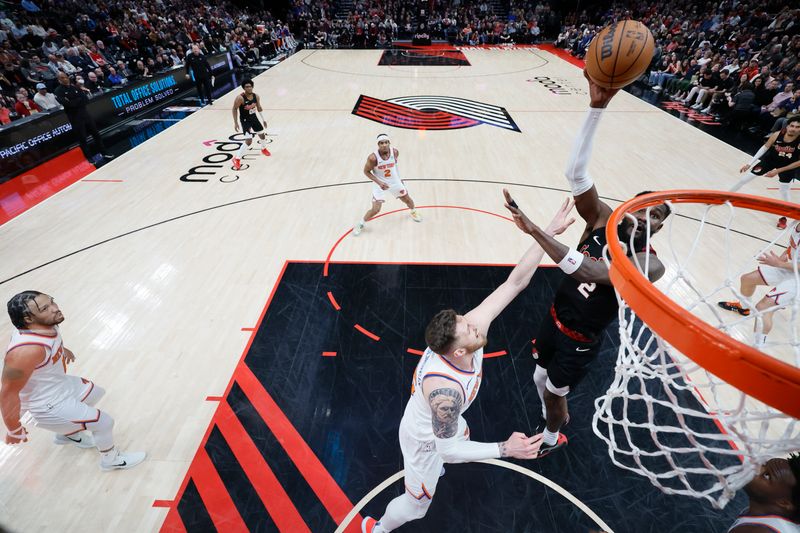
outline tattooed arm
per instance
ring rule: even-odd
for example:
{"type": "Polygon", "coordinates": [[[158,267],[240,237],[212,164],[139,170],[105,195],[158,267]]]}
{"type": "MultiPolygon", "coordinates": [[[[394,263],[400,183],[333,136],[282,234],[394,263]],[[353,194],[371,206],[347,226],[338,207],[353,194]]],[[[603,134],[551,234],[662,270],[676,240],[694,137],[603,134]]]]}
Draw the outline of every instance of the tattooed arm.
{"type": "Polygon", "coordinates": [[[0,412],[8,432],[5,439],[6,444],[16,444],[27,440],[25,431],[20,421],[20,402],[19,393],[28,381],[36,366],[44,359],[45,351],[42,346],[34,345],[26,345],[14,349],[6,354],[0,382],[0,412]]]}
{"type": "MultiPolygon", "coordinates": [[[[471,441],[459,434],[460,415],[464,400],[462,392],[458,389],[450,387],[451,381],[436,377],[432,377],[424,381],[423,392],[428,399],[431,410],[432,426],[437,450],[445,462],[452,463],[469,462],[501,457],[534,458],[538,448],[533,437],[529,438],[521,433],[514,433],[507,441],[499,443],[483,443],[471,441]]],[[[462,431],[466,430],[465,423],[462,431]]]]}

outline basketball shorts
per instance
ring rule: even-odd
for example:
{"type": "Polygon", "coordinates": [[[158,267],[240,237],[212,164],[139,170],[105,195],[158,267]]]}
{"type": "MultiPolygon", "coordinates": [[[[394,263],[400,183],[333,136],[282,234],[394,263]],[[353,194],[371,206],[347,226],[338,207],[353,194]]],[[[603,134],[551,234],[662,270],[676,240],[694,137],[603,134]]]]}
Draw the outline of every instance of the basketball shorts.
{"type": "MultiPolygon", "coordinates": [[[[417,500],[432,499],[445,463],[435,448],[435,441],[421,441],[413,437],[405,428],[401,421],[399,439],[404,462],[405,487],[407,492],[417,500]]],[[[469,440],[469,427],[464,417],[459,417],[458,430],[458,440],[469,440]]]]}
{"type": "Polygon", "coordinates": [[[244,134],[250,137],[264,130],[264,128],[260,121],[254,117],[252,118],[248,117],[242,121],[242,130],[244,134]]]}
{"type": "Polygon", "coordinates": [[[386,198],[386,193],[392,194],[395,198],[399,198],[408,194],[408,191],[402,180],[398,179],[394,180],[383,182],[389,185],[389,189],[383,190],[378,184],[373,182],[372,196],[374,201],[379,202],[384,202],[386,198]]]}
{"type": "Polygon", "coordinates": [[[29,407],[28,410],[34,420],[37,427],[62,434],[68,434],[87,429],[85,424],[98,421],[100,415],[100,411],[84,402],[95,387],[94,382],[75,376],[67,376],[68,397],[55,403],[29,407]]]}
{"type": "Polygon", "coordinates": [[[791,303],[798,294],[798,285],[799,281],[792,270],[788,270],[767,265],[759,265],[758,271],[765,283],[773,287],[767,294],[766,297],[774,299],[776,305],[781,305],[791,303]]]}
{"type": "MultiPolygon", "coordinates": [[[[751,169],[752,174],[759,176],[762,176],[768,172],[783,165],[781,164],[774,164],[770,161],[764,161],[756,164],[756,166],[751,169]]],[[[779,181],[783,183],[790,183],[793,179],[798,179],[798,175],[796,170],[792,170],[778,174],[779,181]]]]}
{"type": "Polygon", "coordinates": [[[601,336],[586,342],[570,337],[559,329],[555,323],[553,317],[548,313],[544,318],[536,337],[533,349],[533,354],[537,364],[547,370],[548,379],[553,386],[560,389],[564,387],[569,387],[571,391],[585,376],[590,366],[599,351],[602,340],[601,336]]]}

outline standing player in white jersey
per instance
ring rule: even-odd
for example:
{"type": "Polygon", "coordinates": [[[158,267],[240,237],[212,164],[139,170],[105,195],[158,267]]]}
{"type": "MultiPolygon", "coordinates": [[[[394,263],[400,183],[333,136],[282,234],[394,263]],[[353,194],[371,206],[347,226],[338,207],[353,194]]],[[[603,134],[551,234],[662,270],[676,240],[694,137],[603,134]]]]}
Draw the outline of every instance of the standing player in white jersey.
{"type": "MultiPolygon", "coordinates": [[[[763,312],[772,308],[761,316],[762,324],[756,322],[755,329],[755,346],[761,348],[765,344],[767,336],[773,327],[773,316],[778,306],[790,305],[800,292],[794,270],[797,259],[797,249],[800,242],[800,220],[792,220],[789,244],[780,256],[771,251],[762,255],[758,259],[760,266],[755,270],[742,275],[740,279],[740,293],[748,299],[753,296],[757,286],[765,285],[774,287],[755,305],[757,310],[763,312]]],[[[751,312],[749,301],[721,301],[717,304],[724,309],[736,312],[744,316],[749,316],[751,312]]]]}
{"type": "Polygon", "coordinates": [[[105,390],[88,380],[65,373],[67,365],[75,360],[74,354],[63,346],[58,326],[65,318],[52,297],[36,291],[25,291],[14,296],[8,303],[8,313],[15,328],[6,354],[0,382],[0,412],[7,430],[5,442],[12,445],[27,442],[27,432],[20,420],[22,412],[28,411],[38,427],[55,432],[55,444],[73,444],[81,448],[97,448],[101,456],[100,466],[103,471],[132,468],[144,460],[145,452],[121,452],[115,447],[112,433],[114,421],[108,414],[95,408],[95,403],[105,394],[105,390]]]}
{"type": "MultiPolygon", "coordinates": [[[[529,283],[543,256],[543,249],[537,244],[532,244],[504,283],[491,293],[479,306],[462,316],[451,309],[441,311],[435,315],[426,328],[425,339],[428,346],[414,372],[410,397],[400,424],[399,437],[405,472],[405,492],[390,502],[379,522],[368,516],[362,522],[362,533],[384,533],[395,529],[408,522],[425,516],[434,494],[444,463],[458,463],[505,457],[531,459],[537,456],[541,439],[514,432],[506,442],[484,443],[470,441],[468,424],[461,415],[468,409],[478,393],[482,378],[483,351],[491,323],[529,283]]],[[[573,204],[566,200],[545,231],[552,235],[561,234],[575,219],[567,219],[573,204]]],[[[505,190],[508,205],[517,206],[505,190]]]]}
{"type": "Polygon", "coordinates": [[[398,150],[392,147],[387,134],[380,134],[377,138],[378,150],[369,155],[363,170],[364,174],[373,182],[372,195],[372,206],[356,224],[353,231],[354,236],[360,235],[367,222],[378,214],[385,199],[385,192],[390,192],[410,208],[410,216],[416,222],[421,222],[422,218],[416,210],[414,201],[410,196],[404,183],[400,177],[397,161],[399,154],[398,150]]]}

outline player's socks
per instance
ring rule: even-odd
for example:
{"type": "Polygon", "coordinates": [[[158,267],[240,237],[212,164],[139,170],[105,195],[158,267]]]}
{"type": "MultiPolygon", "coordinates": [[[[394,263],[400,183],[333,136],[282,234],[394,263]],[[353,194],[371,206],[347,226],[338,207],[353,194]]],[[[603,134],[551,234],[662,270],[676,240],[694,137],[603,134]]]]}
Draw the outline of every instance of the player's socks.
{"type": "Polygon", "coordinates": [[[753,180],[756,176],[756,175],[748,171],[741,177],[737,184],[733,186],[730,190],[730,192],[735,192],[742,188],[746,184],[753,180]]]}
{"type": "Polygon", "coordinates": [[[245,143],[243,142],[239,148],[236,154],[236,159],[241,159],[245,152],[248,150],[249,146],[245,143]]]}
{"type": "Polygon", "coordinates": [[[543,431],[543,440],[546,445],[551,446],[555,445],[558,441],[559,431],[554,432],[550,432],[546,427],[543,431]]]}
{"type": "Polygon", "coordinates": [[[271,154],[267,148],[266,145],[266,139],[263,139],[259,138],[259,144],[261,148],[261,153],[266,156],[270,156],[271,154]]]}
{"type": "Polygon", "coordinates": [[[790,187],[791,183],[787,183],[779,182],[779,193],[782,200],[789,202],[792,202],[790,197],[791,191],[790,187]]]}
{"type": "Polygon", "coordinates": [[[756,332],[755,335],[755,347],[759,349],[763,347],[766,342],[767,336],[766,334],[758,332],[756,332]]]}

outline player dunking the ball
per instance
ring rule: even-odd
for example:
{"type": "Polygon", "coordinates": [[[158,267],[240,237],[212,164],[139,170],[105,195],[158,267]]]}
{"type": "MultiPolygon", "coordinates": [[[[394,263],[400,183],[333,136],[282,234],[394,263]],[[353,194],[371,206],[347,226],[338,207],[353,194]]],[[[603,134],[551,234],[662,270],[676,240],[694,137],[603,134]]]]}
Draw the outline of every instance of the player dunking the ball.
{"type": "MultiPolygon", "coordinates": [[[[606,107],[618,90],[603,89],[587,76],[590,90],[590,108],[573,146],[566,172],[578,213],[587,223],[577,249],[571,249],[531,222],[520,210],[508,205],[519,228],[532,236],[567,275],[557,289],[554,301],[536,336],[534,355],[537,359],[534,380],[542,405],[545,424],[542,435],[542,445],[538,457],[542,457],[567,443],[567,438],[559,431],[568,419],[567,396],[583,378],[600,349],[603,331],[617,315],[618,304],[603,257],[603,250],[606,244],[606,224],[613,210],[599,198],[597,189],[587,171],[596,129],[606,107]]],[[[628,249],[628,257],[636,255],[643,266],[649,253],[647,278],[653,282],[663,276],[665,268],[647,244],[647,228],[651,235],[659,231],[671,210],[667,204],[634,213],[636,224],[626,217],[616,231],[620,239],[628,249]]]]}
{"type": "Polygon", "coordinates": [[[373,182],[372,195],[372,206],[356,224],[353,230],[353,235],[357,236],[361,234],[367,222],[378,214],[385,200],[386,192],[390,193],[407,205],[410,209],[410,216],[416,222],[421,222],[422,218],[415,208],[415,204],[400,176],[397,161],[399,154],[398,150],[391,145],[388,135],[380,134],[377,138],[378,150],[369,155],[363,170],[364,174],[373,182]]]}
{"type": "Polygon", "coordinates": [[[251,146],[253,134],[258,134],[262,154],[266,156],[271,155],[266,146],[265,130],[267,123],[262,114],[262,109],[259,96],[253,92],[254,84],[253,79],[244,79],[241,85],[244,91],[234,99],[232,111],[235,131],[239,132],[239,122],[241,121],[242,131],[246,137],[232,161],[234,170],[239,170],[241,166],[241,161],[244,154],[251,146]]]}
{"type": "MultiPolygon", "coordinates": [[[[535,242],[525,253],[506,281],[485,298],[479,306],[462,316],[451,309],[441,311],[434,316],[425,330],[426,348],[412,378],[411,395],[400,423],[399,436],[405,471],[405,492],[389,503],[379,522],[368,516],[362,522],[362,533],[381,533],[391,531],[408,522],[425,516],[433,498],[444,463],[459,463],[504,457],[523,459],[534,458],[539,447],[537,440],[515,431],[505,442],[495,443],[472,442],[469,438],[469,429],[463,414],[476,398],[482,381],[483,351],[491,323],[529,283],[543,256],[543,249],[535,242]]],[[[566,200],[545,231],[552,236],[562,233],[575,219],[566,219],[573,206],[570,200],[566,200]]],[[[511,197],[504,191],[509,202],[511,197]]]]}
{"type": "Polygon", "coordinates": [[[58,325],[64,321],[64,316],[52,297],[36,291],[25,291],[14,296],[8,303],[8,313],[15,328],[5,358],[0,385],[0,412],[8,431],[4,441],[8,444],[19,444],[27,441],[27,432],[20,420],[21,414],[26,411],[32,416],[37,426],[56,433],[54,443],[60,445],[71,444],[81,448],[97,448],[101,455],[100,468],[104,471],[133,468],[145,459],[145,452],[121,452],[114,444],[113,434],[114,420],[106,413],[93,406],[106,393],[104,389],[85,379],[66,374],[67,365],[75,360],[75,355],[63,345],[58,325]]]}

